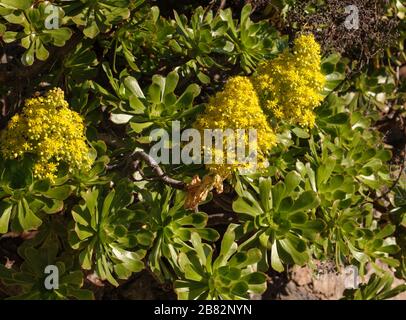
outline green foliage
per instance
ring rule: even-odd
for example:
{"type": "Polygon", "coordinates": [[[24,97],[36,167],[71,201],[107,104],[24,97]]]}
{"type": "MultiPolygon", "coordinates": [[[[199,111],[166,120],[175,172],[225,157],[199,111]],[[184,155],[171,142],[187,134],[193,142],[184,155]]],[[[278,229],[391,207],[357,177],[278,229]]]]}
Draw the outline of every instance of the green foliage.
{"type": "Polygon", "coordinates": [[[64,205],[63,201],[71,195],[73,188],[68,185],[57,185],[51,186],[48,181],[33,181],[31,169],[32,165],[31,159],[25,158],[22,164],[9,160],[0,160],[0,167],[1,177],[0,186],[0,206],[1,210],[0,217],[0,233],[6,233],[10,230],[17,232],[28,231],[38,228],[42,223],[41,218],[50,214],[54,214],[63,210],[64,205]]]}
{"type": "MultiPolygon", "coordinates": [[[[3,39],[6,44],[17,40],[21,41],[21,45],[27,50],[22,57],[23,64],[28,65],[32,65],[36,58],[40,60],[46,60],[49,56],[49,52],[46,46],[55,46],[60,47],[64,46],[66,42],[72,35],[72,31],[66,27],[59,27],[55,29],[47,29],[45,23],[48,16],[47,8],[51,5],[42,3],[35,7],[31,7],[31,1],[9,2],[11,1],[1,1],[0,6],[6,7],[1,11],[4,19],[11,25],[18,25],[21,31],[7,31],[3,32],[3,39]]],[[[63,18],[63,10],[58,8],[60,20],[63,18]]]]}
{"type": "Polygon", "coordinates": [[[220,252],[217,258],[213,258],[213,250],[209,245],[202,243],[200,238],[196,234],[192,234],[193,251],[183,252],[179,255],[179,268],[181,273],[180,280],[175,281],[175,289],[178,294],[179,299],[186,300],[204,299],[215,300],[221,299],[230,300],[244,300],[249,299],[249,294],[262,294],[266,289],[266,276],[260,272],[256,272],[256,265],[261,258],[261,252],[257,249],[253,248],[245,252],[240,252],[235,241],[235,229],[239,226],[234,224],[230,224],[222,239],[220,252]]]}
{"type": "Polygon", "coordinates": [[[384,300],[389,299],[394,297],[400,293],[406,290],[406,285],[400,285],[394,288],[392,286],[394,279],[390,274],[386,273],[382,277],[375,274],[372,275],[367,284],[362,284],[359,289],[353,290],[346,290],[344,300],[384,300]]]}
{"type": "Polygon", "coordinates": [[[154,61],[145,56],[146,51],[150,54],[156,55],[160,66],[171,66],[173,59],[179,59],[176,68],[183,77],[196,76],[201,83],[208,84],[213,80],[213,70],[218,72],[225,68],[230,69],[238,65],[246,72],[252,72],[259,61],[275,55],[279,51],[284,42],[277,37],[277,32],[264,21],[253,23],[249,17],[252,8],[247,4],[241,13],[240,19],[236,22],[230,9],[222,10],[216,15],[210,10],[200,7],[196,8],[189,21],[185,15],[181,15],[174,11],[174,20],[161,17],[159,7],[153,7],[145,13],[146,17],[141,21],[142,27],[135,24],[124,25],[119,31],[118,35],[120,42],[116,44],[118,55],[123,56],[133,70],[138,71],[141,65],[144,70],[155,70],[159,66],[153,65],[154,61]]]}
{"type": "MultiPolygon", "coordinates": [[[[200,94],[200,87],[195,84],[189,85],[181,95],[177,96],[175,93],[179,80],[179,76],[176,71],[170,72],[166,78],[156,74],[152,78],[152,84],[148,87],[146,95],[134,77],[128,76],[123,76],[120,82],[113,78],[111,71],[106,64],[105,70],[112,86],[120,99],[115,99],[118,103],[117,108],[127,113],[112,113],[111,118],[112,122],[118,124],[130,123],[131,131],[136,134],[140,134],[147,128],[151,129],[152,126],[169,130],[171,126],[172,121],[179,121],[188,119],[199,112],[202,106],[193,106],[194,99],[200,94]]],[[[146,140],[141,138],[141,142],[146,140]]]]}
{"type": "Polygon", "coordinates": [[[69,14],[69,18],[78,26],[83,28],[83,34],[90,38],[95,38],[100,33],[105,33],[110,30],[112,26],[120,22],[125,19],[128,19],[130,15],[129,5],[133,8],[137,7],[142,4],[144,0],[131,1],[127,0],[121,0],[117,1],[107,0],[96,1],[90,0],[78,1],[64,1],[69,2],[62,7],[69,14]]]}
{"type": "Polygon", "coordinates": [[[236,212],[246,216],[241,219],[249,221],[243,225],[243,234],[253,234],[253,236],[242,244],[242,247],[251,246],[263,248],[264,264],[268,263],[268,256],[267,251],[271,251],[271,267],[281,273],[284,269],[282,262],[303,265],[309,260],[309,251],[306,239],[314,239],[317,233],[321,232],[323,228],[323,222],[313,217],[310,211],[318,206],[320,202],[315,192],[311,190],[296,190],[299,186],[301,179],[297,172],[293,171],[286,176],[285,182],[279,182],[273,186],[271,179],[260,178],[258,186],[258,191],[255,196],[247,190],[243,190],[239,191],[239,197],[233,204],[233,210],[236,212]]]}
{"type": "Polygon", "coordinates": [[[141,192],[142,200],[134,208],[139,220],[146,224],[146,229],[154,234],[154,240],[149,257],[149,266],[154,273],[162,279],[172,280],[179,267],[176,263],[180,257],[180,252],[187,248],[192,249],[193,238],[200,238],[210,242],[216,241],[219,237],[218,231],[206,227],[208,217],[206,213],[198,212],[192,213],[184,209],[184,193],[179,193],[173,194],[172,190],[166,189],[162,194],[157,193],[141,192]],[[171,268],[168,268],[163,259],[167,259],[171,268]]]}
{"type": "Polygon", "coordinates": [[[113,190],[103,199],[99,194],[99,189],[93,189],[86,192],[82,192],[83,203],[76,206],[72,209],[72,216],[75,223],[69,234],[69,242],[73,249],[80,251],[79,258],[80,263],[83,269],[88,270],[95,269],[102,280],[107,280],[115,286],[119,285],[112,274],[115,273],[119,279],[127,279],[132,273],[141,271],[144,267],[142,260],[146,253],[146,250],[141,248],[148,247],[152,239],[152,234],[146,230],[140,229],[136,230],[130,229],[132,221],[134,218],[134,212],[125,208],[133,201],[128,189],[113,190]]]}

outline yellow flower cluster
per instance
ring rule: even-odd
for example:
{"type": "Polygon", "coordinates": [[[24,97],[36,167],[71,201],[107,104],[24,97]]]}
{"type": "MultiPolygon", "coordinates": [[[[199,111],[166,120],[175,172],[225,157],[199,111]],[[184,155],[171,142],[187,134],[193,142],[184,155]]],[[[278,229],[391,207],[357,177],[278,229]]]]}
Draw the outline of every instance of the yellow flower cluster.
{"type": "Polygon", "coordinates": [[[27,153],[33,154],[37,156],[37,161],[34,166],[34,176],[40,179],[48,179],[53,183],[61,162],[66,163],[69,167],[70,172],[77,170],[86,170],[90,168],[92,164],[89,147],[86,142],[84,131],[85,131],[83,121],[79,114],[70,110],[68,104],[64,99],[64,93],[61,89],[57,88],[48,92],[46,96],[33,98],[27,100],[21,114],[15,115],[10,121],[6,129],[0,133],[0,149],[2,153],[6,158],[15,159],[23,157],[27,153]]]}
{"type": "Polygon", "coordinates": [[[295,40],[293,51],[286,50],[274,60],[267,61],[259,65],[256,75],[253,76],[252,81],[260,99],[261,105],[265,111],[277,119],[281,119],[293,124],[298,124],[305,126],[313,127],[315,122],[315,116],[313,110],[322,103],[323,97],[321,94],[325,84],[325,78],[321,71],[321,63],[320,46],[315,40],[313,35],[302,35],[295,40]]]}
{"type": "MultiPolygon", "coordinates": [[[[210,99],[204,113],[199,116],[194,126],[203,133],[204,128],[213,130],[218,129],[224,131],[231,128],[237,137],[238,129],[245,130],[244,139],[246,150],[252,149],[257,151],[257,162],[256,167],[260,168],[265,166],[266,162],[266,156],[276,141],[276,137],[272,129],[268,123],[265,115],[260,106],[258,97],[254,89],[253,85],[248,77],[237,76],[229,79],[225,86],[224,90],[218,93],[210,99]],[[254,145],[249,140],[249,129],[253,129],[257,131],[257,140],[254,145]]],[[[231,150],[219,150],[215,149],[211,152],[215,155],[217,151],[223,153],[223,164],[211,164],[207,165],[211,173],[220,175],[224,179],[228,177],[231,173],[239,169],[251,170],[252,163],[239,163],[236,155],[234,154],[235,160],[228,163],[227,153],[231,150]]],[[[223,145],[227,146],[225,137],[223,145]]],[[[236,153],[235,148],[232,152],[236,153]]]]}

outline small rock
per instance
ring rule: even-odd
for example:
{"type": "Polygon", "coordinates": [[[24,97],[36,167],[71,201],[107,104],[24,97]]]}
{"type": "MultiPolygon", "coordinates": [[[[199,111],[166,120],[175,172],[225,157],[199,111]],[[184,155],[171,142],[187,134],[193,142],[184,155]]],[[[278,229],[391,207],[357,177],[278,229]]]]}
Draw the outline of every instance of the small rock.
{"type": "Polygon", "coordinates": [[[301,267],[295,266],[293,269],[292,276],[292,280],[296,282],[299,286],[303,286],[312,282],[312,274],[311,270],[307,267],[301,267]]]}

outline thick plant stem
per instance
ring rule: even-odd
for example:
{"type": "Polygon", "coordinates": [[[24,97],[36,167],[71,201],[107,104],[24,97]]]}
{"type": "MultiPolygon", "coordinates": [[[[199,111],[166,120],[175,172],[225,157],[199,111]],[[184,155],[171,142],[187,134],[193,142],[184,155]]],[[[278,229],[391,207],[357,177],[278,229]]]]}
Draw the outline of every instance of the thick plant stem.
{"type": "Polygon", "coordinates": [[[184,182],[176,180],[167,176],[166,174],[154,159],[144,151],[135,151],[132,155],[132,159],[134,159],[133,163],[133,167],[136,171],[140,171],[139,167],[140,161],[142,161],[151,168],[157,179],[161,180],[166,184],[176,189],[183,190],[185,189],[186,185],[184,182]]]}

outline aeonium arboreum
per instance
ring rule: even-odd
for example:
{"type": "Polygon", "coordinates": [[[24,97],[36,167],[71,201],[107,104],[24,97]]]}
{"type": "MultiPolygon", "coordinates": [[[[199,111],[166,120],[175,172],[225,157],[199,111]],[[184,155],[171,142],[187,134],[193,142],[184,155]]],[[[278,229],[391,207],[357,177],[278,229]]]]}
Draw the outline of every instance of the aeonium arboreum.
{"type": "Polygon", "coordinates": [[[268,264],[268,250],[271,251],[271,267],[280,272],[284,270],[283,263],[294,263],[303,266],[309,259],[308,240],[314,238],[323,228],[324,224],[321,220],[317,219],[310,212],[319,206],[319,200],[316,193],[310,190],[304,191],[299,187],[301,180],[300,176],[294,171],[287,174],[284,182],[280,181],[273,186],[271,178],[261,178],[256,193],[242,188],[239,191],[239,197],[233,204],[233,210],[240,214],[241,219],[246,221],[243,233],[253,235],[241,245],[242,248],[259,246],[262,250],[264,259],[260,265],[266,267],[268,264]]]}
{"type": "Polygon", "coordinates": [[[205,241],[212,242],[216,241],[219,237],[218,231],[206,227],[208,216],[206,213],[198,212],[194,212],[184,209],[185,193],[180,191],[175,192],[168,187],[162,193],[140,190],[142,199],[134,208],[140,221],[144,221],[146,230],[151,231],[154,235],[154,241],[149,256],[149,267],[161,281],[166,280],[172,280],[175,274],[178,270],[177,262],[179,258],[179,252],[192,249],[192,235],[196,234],[205,241]]]}

